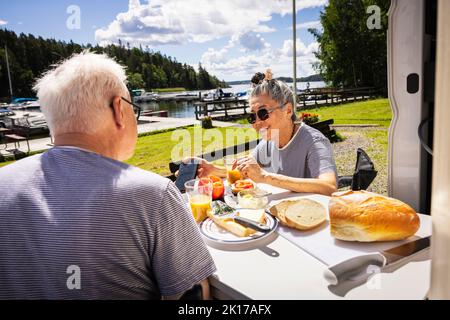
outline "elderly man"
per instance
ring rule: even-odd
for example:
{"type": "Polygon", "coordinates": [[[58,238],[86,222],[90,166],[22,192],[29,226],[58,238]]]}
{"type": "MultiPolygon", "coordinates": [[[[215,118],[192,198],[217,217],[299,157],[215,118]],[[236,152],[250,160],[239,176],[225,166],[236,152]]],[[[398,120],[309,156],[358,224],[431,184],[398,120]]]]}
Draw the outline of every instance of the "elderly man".
{"type": "Polygon", "coordinates": [[[103,55],[84,52],[64,62],[44,75],[35,87],[56,146],[44,154],[30,157],[0,169],[0,183],[2,191],[0,202],[0,299],[145,299],[178,298],[197,287],[205,299],[210,294],[207,279],[215,270],[215,266],[198,230],[188,207],[172,182],[155,174],[121,163],[133,155],[137,137],[137,121],[125,82],[126,78],[123,67],[103,55]]]}
{"type": "MultiPolygon", "coordinates": [[[[264,80],[264,74],[256,74],[252,81],[256,83],[251,93],[249,103],[252,111],[248,119],[254,129],[260,133],[263,139],[258,145],[251,156],[239,159],[234,165],[245,178],[249,178],[258,183],[265,183],[296,192],[303,192],[330,195],[336,191],[337,173],[331,145],[328,139],[319,131],[303,123],[297,123],[293,102],[293,93],[286,83],[274,79],[264,80]]],[[[227,173],[224,169],[216,166],[203,159],[197,159],[200,163],[198,173],[199,177],[213,174],[224,177],[227,173]]]]}

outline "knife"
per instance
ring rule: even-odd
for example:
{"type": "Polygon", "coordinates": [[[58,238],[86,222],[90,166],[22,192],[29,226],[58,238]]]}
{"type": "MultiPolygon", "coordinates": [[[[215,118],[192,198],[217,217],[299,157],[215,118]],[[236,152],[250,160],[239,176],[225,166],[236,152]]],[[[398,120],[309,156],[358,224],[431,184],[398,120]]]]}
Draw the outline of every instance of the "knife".
{"type": "Polygon", "coordinates": [[[233,217],[234,221],[244,226],[255,230],[261,232],[266,233],[270,231],[271,231],[271,227],[264,224],[258,223],[252,220],[242,217],[238,216],[233,217]]]}
{"type": "Polygon", "coordinates": [[[236,215],[236,210],[223,202],[218,200],[219,201],[213,201],[212,206],[215,214],[224,217],[228,217],[232,218],[236,222],[244,226],[255,230],[261,232],[266,233],[272,230],[271,227],[246,218],[242,217],[236,215]]]}
{"type": "Polygon", "coordinates": [[[385,251],[377,252],[351,258],[328,268],[324,271],[324,276],[331,285],[337,285],[340,281],[347,280],[359,280],[364,277],[367,277],[371,274],[366,271],[371,264],[381,268],[393,264],[421,251],[427,249],[430,245],[430,236],[427,237],[418,239],[385,251]]]}

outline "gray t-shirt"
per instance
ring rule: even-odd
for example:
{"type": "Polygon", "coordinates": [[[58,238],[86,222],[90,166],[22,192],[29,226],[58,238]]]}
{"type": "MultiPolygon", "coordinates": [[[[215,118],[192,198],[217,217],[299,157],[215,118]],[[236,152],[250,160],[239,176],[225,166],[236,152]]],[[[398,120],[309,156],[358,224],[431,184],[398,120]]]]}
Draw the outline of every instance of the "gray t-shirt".
{"type": "Polygon", "coordinates": [[[264,169],[269,172],[299,178],[316,178],[321,174],[327,172],[333,172],[337,175],[336,167],[333,155],[333,149],[328,139],[319,131],[303,123],[300,128],[288,144],[280,149],[271,141],[262,140],[253,151],[252,155],[264,169]]]}
{"type": "Polygon", "coordinates": [[[160,176],[102,156],[76,148],[56,147],[43,154],[30,157],[0,169],[0,299],[159,299],[161,295],[167,296],[182,293],[214,273],[216,269],[209,252],[202,239],[188,206],[173,183],[160,176]]]}

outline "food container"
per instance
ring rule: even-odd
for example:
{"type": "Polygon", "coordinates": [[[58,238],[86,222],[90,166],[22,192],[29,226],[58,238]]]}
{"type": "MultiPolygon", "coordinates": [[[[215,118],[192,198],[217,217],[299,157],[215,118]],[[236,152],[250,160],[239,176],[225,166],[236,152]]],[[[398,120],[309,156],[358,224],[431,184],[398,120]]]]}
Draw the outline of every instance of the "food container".
{"type": "Polygon", "coordinates": [[[240,208],[255,209],[265,209],[269,201],[268,200],[267,193],[264,191],[256,189],[252,189],[254,190],[244,190],[239,192],[238,195],[238,204],[240,208]]]}

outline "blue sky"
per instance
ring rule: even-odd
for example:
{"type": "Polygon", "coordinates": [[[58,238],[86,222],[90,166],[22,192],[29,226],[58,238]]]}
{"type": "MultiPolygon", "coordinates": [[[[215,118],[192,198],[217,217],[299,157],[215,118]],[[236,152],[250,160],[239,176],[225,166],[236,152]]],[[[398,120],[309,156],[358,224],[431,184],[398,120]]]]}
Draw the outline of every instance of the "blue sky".
{"type": "MultiPolygon", "coordinates": [[[[120,0],[34,0],[0,0],[0,28],[7,28],[18,33],[22,32],[44,37],[80,43],[102,44],[117,43],[118,39],[136,46],[140,45],[173,57],[196,67],[200,61],[210,72],[227,81],[248,79],[256,72],[271,68],[275,76],[292,76],[292,0],[120,0]],[[79,8],[80,16],[76,15],[76,11],[66,12],[73,4],[79,8]],[[79,28],[75,25],[76,29],[67,27],[68,20],[69,25],[79,21],[79,28]]],[[[320,12],[328,0],[296,0],[297,8],[297,37],[298,75],[303,76],[313,74],[312,63],[316,61],[313,53],[319,47],[310,33],[306,30],[308,26],[320,27],[319,18],[320,12]]]]}

